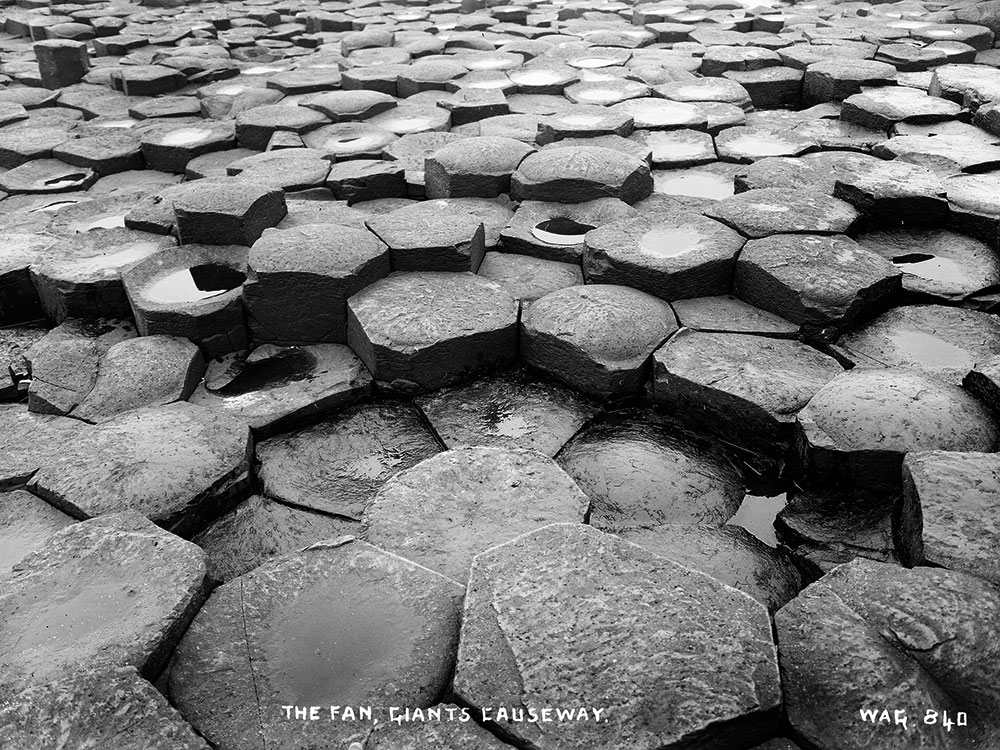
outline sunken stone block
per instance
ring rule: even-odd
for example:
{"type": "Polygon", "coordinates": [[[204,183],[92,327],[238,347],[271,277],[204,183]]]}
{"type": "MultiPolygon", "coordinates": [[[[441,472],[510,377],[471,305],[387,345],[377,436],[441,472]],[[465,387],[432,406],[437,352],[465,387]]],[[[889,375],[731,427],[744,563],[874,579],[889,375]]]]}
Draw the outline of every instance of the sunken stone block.
{"type": "Polygon", "coordinates": [[[766,609],[746,595],[707,576],[649,552],[640,547],[582,524],[553,524],[478,555],[472,564],[453,689],[462,702],[477,707],[518,706],[526,682],[540,705],[554,705],[570,695],[582,706],[607,706],[606,721],[520,722],[498,720],[498,729],[527,746],[615,750],[642,747],[669,747],[696,733],[710,741],[740,735],[748,744],[772,736],[777,726],[781,702],[776,653],[766,609]],[[654,711],[658,721],[650,723],[648,711],[654,711]]]}
{"type": "Polygon", "coordinates": [[[242,503],[196,536],[193,541],[206,552],[208,573],[212,579],[225,582],[256,568],[276,556],[294,552],[325,539],[334,539],[355,531],[357,524],[323,514],[310,512],[256,495],[242,503]]]}
{"type": "Polygon", "coordinates": [[[488,447],[461,447],[438,454],[391,478],[378,493],[364,515],[364,537],[371,543],[417,562],[460,582],[467,581],[469,567],[475,555],[505,541],[551,523],[582,523],[591,502],[575,483],[549,458],[530,450],[488,447]]]}
{"type": "Polygon", "coordinates": [[[571,390],[550,382],[534,379],[523,373],[514,372],[481,379],[469,384],[441,390],[431,396],[417,399],[422,411],[447,447],[454,448],[463,445],[480,445],[532,449],[551,457],[555,456],[565,444],[597,411],[594,405],[571,390]]]}
{"type": "Polygon", "coordinates": [[[314,425],[270,438],[259,443],[256,448],[261,488],[265,494],[295,506],[335,516],[346,524],[350,522],[356,532],[364,512],[377,492],[392,476],[436,454],[443,448],[417,410],[404,403],[387,401],[353,406],[314,425]]]}
{"type": "Polygon", "coordinates": [[[147,406],[163,405],[184,400],[194,391],[204,372],[204,359],[198,347],[185,339],[162,336],[144,336],[123,341],[111,347],[101,360],[93,387],[72,412],[73,417],[94,423],[107,421],[120,413],[147,406]]]}
{"type": "Polygon", "coordinates": [[[713,526],[705,524],[663,524],[628,529],[618,534],[623,538],[655,554],[704,573],[751,596],[766,606],[772,614],[795,597],[803,585],[802,578],[788,556],[760,541],[744,529],[736,526],[713,526]]]}
{"type": "Polygon", "coordinates": [[[4,591],[0,594],[0,610],[5,624],[0,636],[0,694],[5,700],[29,687],[45,685],[64,677],[73,670],[132,666],[148,679],[157,677],[175,644],[206,596],[205,554],[194,545],[155,526],[136,512],[123,512],[69,526],[54,535],[5,579],[4,591]]]}
{"type": "Polygon", "coordinates": [[[348,343],[369,368],[376,381],[405,392],[431,390],[511,364],[517,358],[517,301],[499,285],[469,273],[414,272],[393,274],[356,294],[348,300],[348,343]]]}
{"type": "Polygon", "coordinates": [[[223,245],[254,245],[265,229],[279,223],[288,212],[283,192],[277,188],[233,179],[221,182],[206,183],[199,189],[187,191],[172,202],[179,240],[182,244],[197,243],[223,245]]]}
{"type": "Polygon", "coordinates": [[[522,356],[527,364],[550,374],[589,395],[605,398],[635,394],[648,376],[650,355],[677,328],[676,319],[668,303],[630,287],[602,284],[590,284],[557,290],[532,303],[521,320],[522,356]]]}
{"type": "Polygon", "coordinates": [[[139,675],[133,667],[107,667],[93,670],[82,670],[20,692],[0,709],[0,742],[20,750],[46,750],[56,747],[81,747],[94,746],[113,747],[117,750],[209,750],[209,746],[153,686],[139,675]]]}
{"type": "Polygon", "coordinates": [[[266,229],[250,250],[248,278],[243,295],[251,334],[255,342],[288,345],[315,343],[345,343],[347,339],[347,299],[390,273],[389,248],[370,231],[322,224],[311,224],[288,229],[266,229]]]}
{"type": "Polygon", "coordinates": [[[616,413],[594,421],[576,436],[559,454],[558,463],[591,498],[590,525],[615,533],[631,528],[670,523],[723,525],[738,511],[744,496],[741,477],[717,446],[705,439],[683,434],[666,422],[649,413],[635,410],[616,413]]]}
{"type": "Polygon", "coordinates": [[[255,745],[301,748],[332,743],[341,748],[365,740],[372,727],[372,721],[303,722],[286,717],[280,707],[292,696],[303,705],[369,706],[380,723],[388,722],[388,706],[428,708],[448,686],[458,640],[462,587],[455,582],[407,560],[348,537],[315,544],[300,552],[280,557],[217,588],[185,634],[175,654],[168,686],[173,702],[197,731],[216,747],[227,750],[255,745]]]}

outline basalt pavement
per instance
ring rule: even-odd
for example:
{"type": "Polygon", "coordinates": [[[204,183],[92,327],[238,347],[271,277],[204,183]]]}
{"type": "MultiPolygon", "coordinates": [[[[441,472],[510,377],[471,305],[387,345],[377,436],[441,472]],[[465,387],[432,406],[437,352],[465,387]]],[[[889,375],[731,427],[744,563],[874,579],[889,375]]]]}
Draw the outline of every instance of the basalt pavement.
{"type": "Polygon", "coordinates": [[[1000,362],[1000,2],[754,2],[750,0],[459,2],[260,0],[227,3],[2,1],[0,16],[0,748],[7,750],[390,750],[394,749],[809,750],[1000,749],[1000,460],[997,456],[1000,362]]]}

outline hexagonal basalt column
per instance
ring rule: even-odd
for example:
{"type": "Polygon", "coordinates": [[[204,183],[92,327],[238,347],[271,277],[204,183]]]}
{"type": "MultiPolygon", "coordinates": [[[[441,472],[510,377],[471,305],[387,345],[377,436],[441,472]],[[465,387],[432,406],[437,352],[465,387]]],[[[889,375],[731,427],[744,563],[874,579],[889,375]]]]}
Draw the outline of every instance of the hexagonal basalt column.
{"type": "Polygon", "coordinates": [[[199,345],[208,358],[246,348],[248,338],[242,299],[247,270],[247,248],[238,246],[196,245],[191,244],[164,250],[131,267],[122,274],[122,279],[139,332],[144,336],[165,335],[187,338],[199,345]]]}
{"type": "Polygon", "coordinates": [[[465,211],[448,211],[436,202],[421,202],[406,206],[368,220],[367,227],[389,246],[393,270],[400,271],[477,271],[485,254],[485,227],[480,219],[465,211]]]}
{"type": "Polygon", "coordinates": [[[99,746],[130,750],[141,747],[145,750],[210,750],[209,744],[199,737],[159,692],[131,667],[82,670],[21,692],[0,708],[0,743],[23,750],[42,750],[46,748],[99,746]]]}
{"type": "Polygon", "coordinates": [[[207,592],[204,554],[198,547],[158,528],[137,513],[127,512],[75,524],[52,535],[43,547],[23,561],[18,571],[6,577],[0,603],[4,626],[0,636],[0,695],[5,698],[30,686],[42,685],[63,677],[73,669],[134,666],[145,676],[154,679],[207,592]]]}
{"type": "Polygon", "coordinates": [[[597,528],[616,532],[631,528],[670,523],[697,523],[724,524],[737,512],[744,496],[742,479],[727,457],[710,441],[680,434],[676,428],[648,412],[624,411],[594,421],[571,440],[559,454],[558,462],[591,498],[590,523],[597,528]]]}
{"type": "Polygon", "coordinates": [[[733,271],[737,254],[746,241],[739,233],[716,221],[694,213],[679,211],[670,217],[644,217],[613,223],[587,233],[584,257],[584,271],[589,283],[626,285],[667,300],[725,294],[731,291],[733,271]]]}
{"type": "Polygon", "coordinates": [[[898,492],[901,487],[901,467],[904,454],[915,451],[940,450],[989,452],[997,448],[998,428],[995,418],[984,406],[962,389],[913,370],[890,368],[886,369],[855,369],[839,375],[818,391],[797,417],[795,475],[801,484],[826,487],[843,486],[898,492]]]}
{"type": "Polygon", "coordinates": [[[517,355],[517,301],[497,284],[468,273],[415,272],[393,274],[348,299],[348,342],[369,368],[377,381],[404,391],[432,390],[468,377],[501,368],[513,362],[517,355]]]}
{"type": "Polygon", "coordinates": [[[653,399],[686,423],[696,425],[717,436],[758,451],[771,448],[781,453],[791,436],[795,415],[820,388],[844,370],[836,360],[800,342],[755,335],[728,333],[706,333],[684,328],[654,354],[653,399]]]}
{"type": "Polygon", "coordinates": [[[840,566],[810,586],[775,615],[785,705],[790,726],[818,750],[875,746],[889,750],[992,747],[1000,733],[1000,708],[996,688],[1000,675],[997,660],[990,655],[997,651],[996,624],[1000,614],[1000,594],[994,586],[966,574],[927,567],[908,569],[892,564],[859,560],[840,566]],[[860,720],[858,710],[875,709],[878,716],[885,706],[891,715],[894,706],[907,711],[908,725],[860,720]],[[943,725],[944,710],[954,722],[960,710],[967,714],[967,727],[943,725]],[[937,712],[933,724],[924,720],[928,711],[937,712]]]}
{"type": "Polygon", "coordinates": [[[302,722],[284,714],[281,705],[369,706],[380,723],[388,721],[388,706],[425,708],[435,703],[449,682],[458,635],[462,587],[441,575],[370,545],[347,538],[319,543],[296,554],[280,557],[216,589],[188,630],[176,651],[168,688],[175,704],[194,728],[220,750],[235,750],[252,746],[303,748],[332,744],[345,748],[353,741],[363,741],[372,729],[372,721],[302,722]]]}
{"type": "Polygon", "coordinates": [[[280,188],[232,178],[224,181],[197,183],[173,201],[173,207],[179,241],[183,244],[195,243],[250,246],[258,239],[266,228],[274,226],[283,219],[287,212],[284,195],[280,188]]]}
{"type": "Polygon", "coordinates": [[[237,420],[184,402],[129,411],[84,431],[74,442],[63,446],[57,455],[45,458],[29,483],[29,489],[75,517],[90,517],[127,510],[137,511],[164,527],[181,534],[189,533],[220,512],[249,485],[250,430],[237,420]]]}
{"type": "Polygon", "coordinates": [[[608,197],[618,198],[631,205],[651,194],[653,182],[648,163],[636,156],[631,156],[612,149],[588,146],[545,148],[525,158],[512,176],[512,196],[519,200],[553,201],[563,203],[578,203],[608,197]]]}
{"type": "Polygon", "coordinates": [[[551,374],[585,393],[604,398],[634,394],[648,374],[650,354],[678,327],[674,313],[666,302],[629,287],[597,284],[568,287],[551,293],[533,302],[522,317],[522,355],[528,364],[551,374]]]}
{"type": "Polygon", "coordinates": [[[370,542],[426,566],[460,582],[466,581],[473,556],[497,544],[545,525],[558,522],[582,523],[591,502],[575,483],[550,459],[534,451],[491,447],[461,447],[434,456],[391,478],[375,497],[364,516],[365,538],[370,542]]]}
{"type": "Polygon", "coordinates": [[[311,343],[345,343],[347,339],[347,298],[390,273],[389,248],[369,231],[314,223],[283,230],[267,229],[250,250],[248,279],[244,287],[244,299],[251,333],[255,342],[288,345],[311,343]]]}
{"type": "Polygon", "coordinates": [[[901,272],[888,260],[863,248],[849,238],[841,236],[830,237],[806,235],[780,234],[747,243],[737,261],[734,286],[737,295],[746,302],[779,315],[799,325],[802,333],[808,337],[829,340],[857,320],[887,307],[900,295],[902,287],[901,272]]]}
{"type": "Polygon", "coordinates": [[[526,156],[534,150],[523,142],[508,138],[486,137],[476,137],[456,141],[443,147],[426,158],[425,166],[425,189],[427,198],[471,197],[495,197],[510,191],[510,177],[526,156]]]}
{"type": "Polygon", "coordinates": [[[522,536],[474,558],[465,605],[454,688],[463,703],[489,710],[498,727],[522,744],[544,750],[571,747],[583,750],[627,750],[680,747],[694,734],[711,743],[738,736],[748,745],[774,734],[781,702],[776,652],[766,608],[748,596],[716,580],[585,525],[555,524],[522,536]],[[588,707],[587,721],[515,722],[498,717],[500,708],[537,709],[568,705],[588,707]],[[593,709],[604,709],[603,721],[593,717],[593,709]]]}

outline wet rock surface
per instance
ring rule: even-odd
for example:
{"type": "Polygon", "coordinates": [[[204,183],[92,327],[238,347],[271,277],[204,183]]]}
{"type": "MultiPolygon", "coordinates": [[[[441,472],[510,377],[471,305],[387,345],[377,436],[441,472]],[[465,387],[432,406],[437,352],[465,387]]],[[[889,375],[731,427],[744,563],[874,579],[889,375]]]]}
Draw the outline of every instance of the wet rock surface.
{"type": "Polygon", "coordinates": [[[171,650],[206,595],[204,553],[194,545],[164,531],[135,512],[126,512],[71,525],[49,538],[41,548],[23,560],[14,572],[4,577],[5,587],[0,599],[5,625],[0,641],[0,661],[4,666],[0,690],[6,698],[29,687],[44,685],[82,668],[135,666],[145,677],[156,678],[171,650]]]}
{"type": "Polygon", "coordinates": [[[625,412],[593,423],[562,450],[556,460],[591,498],[590,524],[605,530],[616,531],[637,526],[670,523],[706,523],[723,524],[735,514],[743,498],[742,479],[718,448],[704,440],[696,440],[672,430],[669,424],[625,412]]]}
{"type": "MultiPolygon", "coordinates": [[[[141,3],[18,1],[0,7],[0,592],[34,550],[130,508],[205,548],[210,573],[243,600],[208,622],[210,647],[191,646],[172,714],[138,679],[155,679],[177,635],[133,679],[106,661],[106,683],[79,681],[77,659],[48,659],[35,719],[71,733],[90,719],[103,746],[255,748],[462,746],[685,748],[995,747],[992,726],[906,733],[855,718],[864,700],[900,701],[899,695],[852,689],[836,670],[859,668],[890,686],[896,647],[924,633],[897,614],[879,647],[820,661],[813,671],[850,698],[771,679],[748,677],[730,646],[748,596],[718,605],[719,586],[735,585],[772,610],[805,601],[788,561],[810,582],[859,557],[879,561],[936,605],[949,600],[948,569],[993,582],[995,456],[1000,398],[1000,189],[1000,17],[994,2],[857,3],[751,0],[391,3],[145,0],[141,3]],[[578,702],[607,707],[608,722],[518,723],[484,718],[451,682],[461,585],[448,584],[450,634],[410,653],[393,629],[414,622],[395,601],[441,583],[423,564],[465,581],[471,554],[484,560],[551,520],[573,520],[572,534],[633,533],[649,551],[614,539],[615,560],[515,553],[476,608],[517,634],[476,676],[484,685],[516,660],[510,706],[528,709],[578,702]],[[472,720],[343,725],[287,719],[277,707],[301,702],[389,702],[362,688],[328,697],[322,690],[369,668],[368,654],[397,656],[369,686],[406,676],[394,702],[470,708],[472,720]],[[403,558],[353,542],[373,556],[346,585],[309,593],[339,562],[273,579],[269,596],[317,597],[257,630],[253,575],[287,565],[307,545],[361,532],[374,507],[387,511],[368,527],[403,558]],[[448,463],[441,454],[508,457],[509,462],[472,461],[408,489],[407,502],[372,504],[417,467],[448,463]],[[528,493],[533,480],[563,469],[592,507],[565,519],[547,506],[572,490],[528,493]],[[407,572],[407,595],[374,595],[385,580],[376,559],[407,572]],[[648,571],[682,556],[692,571],[679,589],[648,571]],[[642,619],[662,601],[678,612],[676,637],[642,619]],[[599,578],[602,595],[587,599],[587,575],[599,578]],[[412,500],[435,486],[433,508],[412,500]],[[518,595],[500,582],[510,567],[518,595]],[[838,705],[855,723],[836,726],[838,705]]],[[[944,690],[913,699],[994,716],[993,704],[962,698],[980,673],[946,641],[932,647],[952,671],[944,690]]],[[[17,700],[13,747],[58,744],[17,700]]],[[[142,559],[124,575],[144,596],[184,565],[170,558],[148,576],[142,559]]],[[[99,610],[111,623],[139,623],[147,608],[139,594],[99,610]]],[[[808,632],[831,649],[852,641],[822,613],[808,615],[808,632]]],[[[988,598],[970,593],[955,610],[969,623],[993,622],[988,598]]],[[[71,540],[53,571],[83,559],[71,540]]],[[[106,602],[89,583],[71,602],[106,602]]],[[[40,617],[67,597],[26,603],[40,617]]],[[[137,624],[149,643],[160,631],[137,624]]]]}
{"type": "Polygon", "coordinates": [[[384,722],[389,706],[428,707],[447,684],[457,647],[462,589],[457,583],[413,563],[349,537],[314,545],[301,552],[276,559],[216,589],[181,641],[170,673],[169,694],[196,730],[219,748],[274,744],[292,747],[332,741],[345,744],[366,738],[372,722],[311,723],[285,719],[284,712],[269,710],[287,697],[298,705],[376,706],[384,722]]]}

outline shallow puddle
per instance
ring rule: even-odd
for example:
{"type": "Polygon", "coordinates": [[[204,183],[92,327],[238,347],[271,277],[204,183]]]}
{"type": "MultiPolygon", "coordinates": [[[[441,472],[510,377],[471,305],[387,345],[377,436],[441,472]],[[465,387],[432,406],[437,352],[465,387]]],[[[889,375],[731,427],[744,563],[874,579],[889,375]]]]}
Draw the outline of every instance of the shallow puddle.
{"type": "Polygon", "coordinates": [[[164,276],[149,287],[145,293],[149,299],[163,303],[177,303],[198,301],[218,296],[242,285],[246,279],[246,275],[229,267],[215,264],[204,264],[185,269],[181,269],[164,276]]]}
{"type": "Polygon", "coordinates": [[[965,284],[972,281],[970,276],[960,263],[953,260],[924,253],[913,253],[906,255],[894,257],[892,261],[895,266],[902,271],[927,280],[943,282],[952,282],[956,284],[965,284]]]}
{"type": "Polygon", "coordinates": [[[583,243],[586,233],[596,227],[578,222],[567,217],[555,217],[543,221],[535,225],[531,230],[532,235],[539,240],[553,245],[568,246],[583,243]]]}
{"type": "Polygon", "coordinates": [[[676,257],[696,250],[704,238],[702,234],[696,230],[688,228],[680,228],[672,226],[657,226],[649,230],[639,241],[639,248],[642,252],[659,257],[676,257]]]}
{"type": "Polygon", "coordinates": [[[187,145],[200,142],[205,140],[212,135],[210,130],[202,128],[182,128],[166,134],[160,141],[161,145],[166,146],[178,146],[187,145]]]}
{"type": "Polygon", "coordinates": [[[654,175],[654,191],[661,194],[674,195],[720,200],[734,195],[734,187],[732,178],[709,172],[700,172],[681,175],[674,175],[669,172],[662,172],[654,175]]]}
{"type": "Polygon", "coordinates": [[[777,544],[774,526],[774,521],[778,513],[785,507],[787,500],[787,495],[783,493],[773,496],[764,496],[746,495],[737,513],[726,523],[744,528],[761,541],[774,548],[777,544]]]}
{"type": "Polygon", "coordinates": [[[316,368],[317,360],[313,354],[298,347],[289,347],[270,357],[244,364],[238,375],[225,385],[213,391],[222,396],[239,396],[258,391],[277,388],[301,381],[311,379],[316,368]]]}

